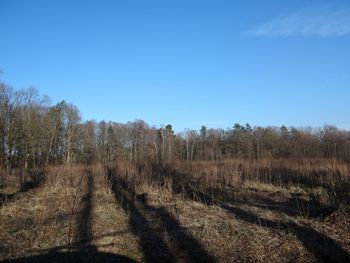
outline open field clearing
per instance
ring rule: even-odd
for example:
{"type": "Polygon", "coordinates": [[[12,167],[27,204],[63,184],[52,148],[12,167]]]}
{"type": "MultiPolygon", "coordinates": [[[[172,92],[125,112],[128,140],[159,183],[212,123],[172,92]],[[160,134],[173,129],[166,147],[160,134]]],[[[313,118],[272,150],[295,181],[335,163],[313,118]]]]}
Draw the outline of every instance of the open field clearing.
{"type": "Polygon", "coordinates": [[[350,263],[350,51],[350,0],[278,1],[274,0],[228,1],[179,0],[175,1],[102,1],[92,0],[28,1],[0,0],[0,27],[3,39],[0,43],[0,263],[110,263],[115,262],[178,263],[350,263]]]}
{"type": "MultiPolygon", "coordinates": [[[[140,163],[121,162],[110,165],[52,167],[42,171],[36,171],[22,178],[25,183],[21,186],[13,180],[1,189],[0,248],[0,259],[5,262],[191,262],[347,262],[350,257],[350,210],[345,202],[332,202],[332,190],[324,188],[330,174],[324,174],[323,180],[313,180],[314,186],[303,183],[301,179],[306,173],[299,173],[299,183],[293,183],[295,178],[289,173],[289,181],[283,174],[275,181],[272,169],[271,178],[252,178],[247,167],[243,168],[235,162],[211,163],[202,162],[155,165],[140,163]]],[[[308,162],[310,171],[318,166],[308,162]]],[[[349,193],[339,193],[348,199],[349,193]]],[[[347,166],[337,166],[345,171],[347,166]]]]}

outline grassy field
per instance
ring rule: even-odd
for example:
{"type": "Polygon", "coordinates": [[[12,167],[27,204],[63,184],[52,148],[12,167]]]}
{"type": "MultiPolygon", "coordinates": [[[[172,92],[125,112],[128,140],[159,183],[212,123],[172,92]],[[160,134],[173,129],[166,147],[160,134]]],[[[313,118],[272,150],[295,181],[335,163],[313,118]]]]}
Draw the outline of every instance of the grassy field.
{"type": "Polygon", "coordinates": [[[339,161],[318,159],[298,160],[269,159],[248,161],[238,159],[221,162],[177,162],[160,164],[143,162],[120,162],[107,165],[75,166],[62,166],[26,171],[1,172],[0,227],[0,261],[9,262],[223,262],[350,262],[350,165],[339,161]]]}

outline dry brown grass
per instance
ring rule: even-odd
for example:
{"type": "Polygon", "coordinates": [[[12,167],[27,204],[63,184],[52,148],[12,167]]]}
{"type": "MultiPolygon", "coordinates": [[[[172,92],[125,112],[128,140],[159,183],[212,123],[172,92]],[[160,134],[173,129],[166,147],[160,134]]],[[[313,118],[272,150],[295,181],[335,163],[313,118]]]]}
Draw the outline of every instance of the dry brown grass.
{"type": "Polygon", "coordinates": [[[88,167],[79,165],[50,167],[44,170],[45,174],[43,181],[37,184],[32,184],[34,172],[12,178],[6,177],[6,185],[0,189],[2,193],[12,197],[3,201],[0,210],[0,260],[26,258],[31,262],[57,261],[62,262],[76,260],[94,262],[98,261],[119,260],[123,262],[153,262],[161,259],[173,262],[302,262],[341,262],[348,258],[350,253],[350,213],[346,197],[345,188],[336,188],[346,185],[350,170],[347,164],[333,160],[266,160],[254,161],[232,160],[224,162],[198,162],[158,164],[121,162],[103,167],[98,165],[88,167]],[[21,181],[31,186],[23,192],[21,181]]]}

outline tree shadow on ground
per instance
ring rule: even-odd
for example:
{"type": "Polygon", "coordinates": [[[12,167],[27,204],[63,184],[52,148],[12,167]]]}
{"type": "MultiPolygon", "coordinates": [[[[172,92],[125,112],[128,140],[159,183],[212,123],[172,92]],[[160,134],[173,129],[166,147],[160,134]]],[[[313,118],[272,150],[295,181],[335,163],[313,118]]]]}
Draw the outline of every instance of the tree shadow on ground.
{"type": "Polygon", "coordinates": [[[176,219],[163,207],[155,207],[148,205],[146,200],[144,207],[147,211],[154,214],[154,216],[161,220],[162,227],[167,234],[170,238],[171,243],[177,257],[181,257],[187,262],[215,262],[214,257],[207,252],[203,247],[198,240],[193,237],[186,229],[182,227],[176,219]]]}
{"type": "Polygon", "coordinates": [[[175,262],[174,256],[168,247],[163,237],[157,233],[155,229],[152,228],[146,217],[142,213],[135,203],[135,193],[132,189],[128,187],[128,183],[119,176],[118,177],[116,173],[112,168],[107,168],[107,178],[111,185],[111,188],[115,196],[117,202],[119,202],[122,208],[129,216],[129,228],[133,234],[139,237],[139,243],[144,255],[146,262],[175,262]]]}
{"type": "Polygon", "coordinates": [[[335,211],[335,207],[328,206],[324,207],[312,200],[306,200],[302,198],[295,196],[292,197],[287,200],[283,201],[277,201],[270,198],[265,197],[261,196],[256,196],[242,202],[242,203],[249,204],[253,206],[272,211],[281,212],[289,216],[293,217],[300,216],[308,218],[323,218],[329,215],[335,211]]]}
{"type": "Polygon", "coordinates": [[[92,232],[92,212],[94,184],[94,178],[90,170],[86,170],[87,182],[87,189],[85,194],[81,200],[81,204],[82,208],[76,219],[77,232],[75,235],[75,239],[73,242],[74,246],[85,248],[84,247],[90,246],[93,239],[92,232]]]}
{"type": "Polygon", "coordinates": [[[17,199],[21,194],[29,192],[31,190],[38,188],[42,185],[45,180],[45,171],[41,169],[32,169],[34,170],[29,170],[25,176],[21,176],[21,181],[20,188],[19,190],[15,192],[10,194],[4,193],[0,193],[0,207],[4,205],[17,199]]]}
{"type": "Polygon", "coordinates": [[[111,263],[117,262],[134,263],[135,261],[125,256],[109,253],[103,253],[98,251],[96,246],[91,244],[93,240],[92,229],[92,203],[94,184],[94,178],[92,173],[88,169],[87,174],[87,190],[82,199],[82,208],[76,219],[77,231],[73,243],[67,246],[58,247],[50,249],[47,253],[39,255],[11,260],[6,260],[2,262],[17,263],[45,263],[49,262],[60,263],[69,263],[92,262],[104,262],[111,263]],[[68,251],[61,251],[66,250],[68,251]]]}
{"type": "Polygon", "coordinates": [[[298,170],[293,169],[284,167],[274,167],[270,168],[266,167],[267,168],[259,168],[255,171],[245,175],[244,169],[242,172],[241,179],[244,180],[252,178],[256,181],[273,185],[278,186],[291,184],[301,186],[303,185],[308,186],[312,185],[314,187],[323,185],[323,181],[329,176],[329,171],[313,171],[303,174],[298,170]]]}
{"type": "Polygon", "coordinates": [[[163,262],[167,258],[167,261],[174,262],[182,261],[187,262],[215,262],[215,260],[190,233],[180,226],[179,222],[163,207],[156,207],[149,205],[146,194],[137,195],[133,187],[124,179],[120,176],[119,172],[111,168],[107,168],[107,173],[108,179],[111,183],[113,192],[115,193],[116,198],[120,201],[122,206],[125,211],[129,212],[130,223],[130,227],[133,233],[137,234],[141,238],[140,243],[145,255],[146,262],[163,262]],[[163,249],[167,257],[161,259],[155,252],[160,249],[163,249]],[[157,221],[158,227],[156,228],[151,225],[151,221],[157,221]],[[169,247],[165,241],[165,236],[169,243],[169,247]],[[163,234],[157,234],[155,233],[163,232],[163,234]],[[154,245],[149,246],[150,242],[154,245]],[[143,235],[147,234],[148,238],[143,235]],[[152,220],[147,220],[148,217],[152,220]]]}
{"type": "Polygon", "coordinates": [[[312,227],[301,226],[293,222],[274,221],[267,219],[262,218],[252,213],[246,211],[242,209],[224,204],[220,206],[233,214],[238,218],[246,222],[268,228],[268,229],[286,232],[287,233],[293,233],[303,244],[306,249],[313,254],[316,259],[320,262],[350,262],[350,256],[347,251],[338,245],[334,240],[319,232],[311,228],[312,227]]]}
{"type": "MultiPolygon", "coordinates": [[[[204,181],[202,176],[193,175],[191,169],[187,170],[180,170],[169,164],[154,164],[152,167],[152,180],[158,184],[162,185],[170,181],[173,185],[171,186],[175,193],[181,193],[192,199],[204,202],[209,205],[215,202],[234,202],[241,201],[240,193],[242,189],[236,185],[227,185],[225,178],[216,178],[215,181],[204,181]]],[[[239,182],[251,181],[280,186],[285,186],[291,183],[308,187],[322,187],[328,191],[329,172],[323,171],[319,173],[313,172],[301,176],[297,171],[285,168],[274,168],[273,172],[269,170],[257,170],[254,177],[242,174],[239,182]]],[[[273,210],[283,212],[291,216],[298,215],[306,216],[310,218],[324,217],[333,212],[337,208],[330,205],[326,207],[318,203],[317,200],[306,200],[296,195],[286,201],[277,201],[269,197],[267,198],[262,195],[254,195],[254,191],[257,192],[260,190],[252,188],[248,188],[253,195],[249,194],[249,199],[258,204],[269,206],[273,210]]],[[[341,178],[339,173],[336,177],[339,182],[341,178]]],[[[342,192],[349,193],[348,188],[342,192]]]]}
{"type": "MultiPolygon", "coordinates": [[[[208,193],[204,190],[205,186],[200,185],[195,181],[191,180],[191,175],[186,175],[175,170],[172,170],[171,174],[166,175],[171,178],[172,184],[172,189],[174,193],[182,194],[185,198],[208,205],[218,205],[234,215],[238,218],[246,222],[278,231],[282,231],[286,233],[292,233],[302,242],[304,247],[320,262],[350,262],[350,254],[344,249],[333,239],[315,230],[310,227],[302,226],[290,221],[273,221],[261,218],[253,214],[236,207],[231,207],[226,203],[236,203],[254,206],[259,206],[249,201],[231,199],[230,202],[224,202],[212,193],[208,193]]],[[[294,208],[293,200],[283,203],[284,202],[279,203],[269,199],[263,199],[259,202],[266,205],[259,205],[267,210],[283,212],[295,217],[299,212],[300,215],[300,209],[294,208]]],[[[315,211],[313,216],[318,215],[319,211],[315,211]]],[[[229,196],[229,194],[224,194],[225,196],[229,196]]]]}
{"type": "Polygon", "coordinates": [[[68,263],[95,262],[112,263],[119,262],[132,263],[137,262],[127,257],[119,255],[108,253],[103,253],[92,250],[94,249],[89,249],[89,250],[73,252],[54,252],[43,255],[34,256],[30,257],[17,259],[13,260],[4,261],[2,262],[17,263],[46,263],[50,262],[57,263],[68,263]]]}
{"type": "Polygon", "coordinates": [[[208,187],[199,180],[195,180],[190,174],[181,173],[173,169],[170,172],[162,174],[171,182],[171,188],[174,193],[183,195],[189,199],[209,205],[212,205],[222,203],[236,203],[247,204],[272,211],[281,212],[289,216],[295,217],[296,216],[301,216],[309,218],[322,218],[334,212],[336,208],[331,206],[322,206],[314,200],[307,200],[295,195],[287,200],[280,201],[260,194],[253,193],[259,191],[256,189],[252,189],[248,196],[240,196],[240,191],[231,186],[228,190],[226,186],[216,187],[208,187]]]}

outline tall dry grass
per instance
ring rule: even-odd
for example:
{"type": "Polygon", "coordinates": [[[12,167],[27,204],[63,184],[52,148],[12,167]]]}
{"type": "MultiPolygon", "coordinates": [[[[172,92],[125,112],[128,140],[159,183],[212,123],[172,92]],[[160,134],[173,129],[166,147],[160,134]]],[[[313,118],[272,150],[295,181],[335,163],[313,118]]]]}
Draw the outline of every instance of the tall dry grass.
{"type": "Polygon", "coordinates": [[[121,162],[110,164],[105,167],[106,172],[112,173],[120,177],[127,183],[129,188],[150,189],[159,189],[159,191],[168,191],[174,194],[181,194],[189,196],[193,199],[205,199],[205,202],[212,203],[215,201],[227,200],[246,182],[256,182],[281,187],[297,187],[305,189],[308,197],[316,203],[320,203],[327,199],[327,203],[333,206],[348,205],[350,200],[350,166],[346,163],[338,160],[328,159],[269,159],[253,160],[235,159],[221,162],[205,162],[201,161],[195,162],[174,162],[161,164],[146,162],[121,162]]]}

